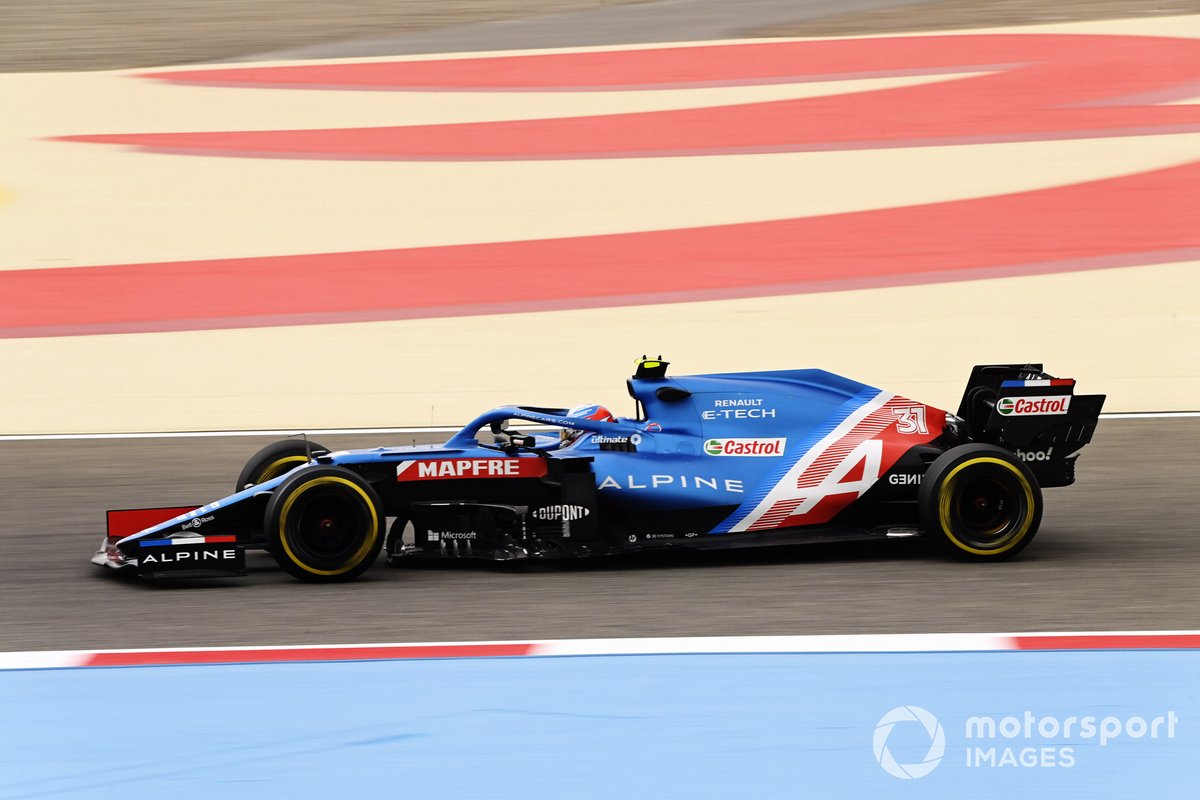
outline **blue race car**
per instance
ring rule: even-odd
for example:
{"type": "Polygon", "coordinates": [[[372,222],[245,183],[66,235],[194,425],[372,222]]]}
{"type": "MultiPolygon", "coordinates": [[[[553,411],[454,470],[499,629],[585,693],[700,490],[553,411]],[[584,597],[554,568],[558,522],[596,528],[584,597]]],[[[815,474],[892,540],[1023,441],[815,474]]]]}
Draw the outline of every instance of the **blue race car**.
{"type": "Polygon", "coordinates": [[[1091,440],[1105,396],[1075,396],[1073,380],[1053,378],[1038,364],[976,366],[956,415],[819,369],[667,377],[667,362],[642,358],[627,386],[637,413],[619,419],[597,405],[567,409],[507,405],[485,412],[441,445],[388,447],[331,452],[311,442],[291,439],[270,445],[251,458],[238,478],[235,493],[204,506],[110,511],[108,534],[92,562],[154,578],[244,575],[246,549],[266,549],[283,569],[302,580],[320,582],[354,579],[375,563],[382,547],[389,560],[575,558],[671,547],[719,548],[926,535],[963,559],[994,560],[1012,556],[1032,542],[1042,515],[1041,487],[1070,485],[1079,451],[1091,440]]]}

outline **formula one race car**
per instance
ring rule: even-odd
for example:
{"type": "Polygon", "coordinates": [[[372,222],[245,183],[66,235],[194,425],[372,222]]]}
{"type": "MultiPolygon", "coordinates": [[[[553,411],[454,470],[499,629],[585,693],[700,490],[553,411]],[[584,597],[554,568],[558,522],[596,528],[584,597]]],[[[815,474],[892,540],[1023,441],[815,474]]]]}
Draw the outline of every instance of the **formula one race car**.
{"type": "Polygon", "coordinates": [[[719,548],[926,535],[963,559],[992,560],[1013,556],[1033,540],[1042,514],[1042,487],[1071,485],[1079,452],[1093,434],[1105,396],[1074,394],[1074,380],[1050,377],[1039,364],[975,366],[956,415],[818,369],[666,377],[667,362],[641,359],[627,389],[637,405],[635,417],[617,419],[596,405],[571,410],[507,405],[482,414],[442,444],[330,452],[307,440],[290,439],[270,445],[251,458],[237,479],[236,493],[201,507],[109,511],[109,532],[92,562],[154,578],[244,575],[246,549],[266,549],[286,571],[305,581],[352,580],[373,565],[382,547],[389,560],[578,558],[655,548],[719,548]]]}

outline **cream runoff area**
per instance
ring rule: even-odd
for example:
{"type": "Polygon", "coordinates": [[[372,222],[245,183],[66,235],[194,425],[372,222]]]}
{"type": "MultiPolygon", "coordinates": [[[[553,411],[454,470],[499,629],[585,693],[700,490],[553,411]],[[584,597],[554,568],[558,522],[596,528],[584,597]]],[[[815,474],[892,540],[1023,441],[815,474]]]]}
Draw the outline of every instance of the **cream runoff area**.
{"type": "MultiPolygon", "coordinates": [[[[682,372],[817,366],[953,409],[972,363],[1033,359],[1081,381],[1080,391],[1106,392],[1111,411],[1193,409],[1200,392],[1200,285],[1196,262],[1097,271],[791,296],[574,311],[239,330],[0,340],[0,359],[8,377],[0,402],[0,434],[454,424],[489,406],[512,401],[564,405],[591,399],[625,409],[623,385],[635,355],[663,353],[682,372]],[[894,323],[895,313],[914,307],[938,310],[894,323]]],[[[537,104],[553,100],[558,113],[594,113],[808,96],[813,92],[860,91],[866,82],[578,95],[508,94],[509,111],[478,104],[456,111],[467,95],[426,95],[399,114],[383,107],[393,93],[322,93],[317,111],[303,102],[314,93],[171,87],[95,73],[0,76],[0,97],[46,81],[42,100],[0,131],[0,264],[9,269],[364,249],[653,229],[799,216],[989,195],[1134,173],[1200,159],[1200,135],[1180,135],[898,150],[689,158],[483,164],[412,164],[195,158],[137,153],[114,147],[44,141],[48,135],[157,129],[136,94],[197,92],[209,97],[215,116],[204,125],[195,106],[173,110],[162,128],[273,127],[251,95],[273,104],[287,125],[384,124],[550,114],[537,104]],[[107,85],[115,103],[102,103],[107,85]]],[[[1200,35],[1200,17],[1009,29],[1200,35]]]]}
{"type": "Polygon", "coordinates": [[[315,326],[0,341],[0,356],[12,378],[2,400],[6,433],[345,427],[461,423],[485,408],[513,401],[557,406],[595,400],[629,413],[623,386],[636,354],[664,354],[679,373],[814,366],[826,368],[954,410],[972,363],[1040,360],[1057,373],[1078,378],[1081,392],[1106,392],[1111,411],[1191,409],[1200,393],[1196,346],[1200,339],[1200,315],[1195,298],[1197,262],[1088,272],[803,295],[605,309],[315,326]],[[907,314],[899,327],[890,312],[917,307],[945,310],[926,315],[907,314]],[[1071,298],[1069,313],[1053,312],[1054,298],[1071,298]]]}

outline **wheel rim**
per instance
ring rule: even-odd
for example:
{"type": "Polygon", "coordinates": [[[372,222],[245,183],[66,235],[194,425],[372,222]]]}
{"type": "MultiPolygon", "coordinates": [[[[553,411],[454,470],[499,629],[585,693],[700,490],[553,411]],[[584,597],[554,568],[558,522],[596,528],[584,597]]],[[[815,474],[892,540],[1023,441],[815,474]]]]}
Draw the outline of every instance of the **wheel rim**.
{"type": "Polygon", "coordinates": [[[965,480],[958,491],[954,511],[956,530],[961,530],[964,535],[977,542],[986,542],[1003,536],[1005,531],[1019,522],[1019,516],[1013,513],[1019,501],[1013,488],[992,477],[981,477],[965,480]]]}
{"type": "Polygon", "coordinates": [[[357,507],[346,498],[331,494],[313,498],[293,511],[296,516],[289,540],[297,552],[305,561],[316,564],[327,563],[342,563],[354,553],[360,543],[362,527],[367,522],[357,507]]]}
{"type": "Polygon", "coordinates": [[[338,477],[319,477],[297,488],[285,504],[280,517],[281,543],[285,552],[294,564],[313,575],[330,576],[345,574],[358,566],[376,550],[380,520],[373,505],[362,489],[346,479],[338,477]]]}
{"type": "Polygon", "coordinates": [[[1017,468],[998,459],[982,458],[966,462],[952,471],[946,480],[941,493],[940,513],[943,530],[962,549],[980,555],[995,555],[1014,547],[1031,528],[1033,519],[1033,495],[1027,481],[1017,468]]]}

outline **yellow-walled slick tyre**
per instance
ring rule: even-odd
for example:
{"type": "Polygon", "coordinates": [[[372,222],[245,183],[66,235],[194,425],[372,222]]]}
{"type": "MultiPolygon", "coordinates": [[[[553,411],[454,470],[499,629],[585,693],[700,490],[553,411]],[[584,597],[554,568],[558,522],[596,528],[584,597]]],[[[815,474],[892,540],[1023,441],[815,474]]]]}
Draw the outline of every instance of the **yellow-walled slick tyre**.
{"type": "Polygon", "coordinates": [[[264,522],[269,551],[282,568],[299,579],[312,582],[331,582],[352,580],[368,569],[376,560],[383,544],[386,521],[381,502],[372,487],[351,471],[339,467],[314,465],[297,470],[289,475],[272,494],[266,509],[264,522]]]}
{"type": "Polygon", "coordinates": [[[1030,470],[1008,451],[991,445],[971,444],[949,449],[931,464],[923,477],[918,497],[923,527],[930,532],[954,555],[968,560],[987,561],[1009,558],[1024,549],[1033,539],[1040,523],[1043,508],[1041,490],[1030,470]]]}
{"type": "Polygon", "coordinates": [[[317,443],[293,438],[272,443],[263,448],[248,460],[237,479],[235,490],[240,492],[244,489],[278,477],[309,461],[309,453],[328,450],[317,443]]]}

